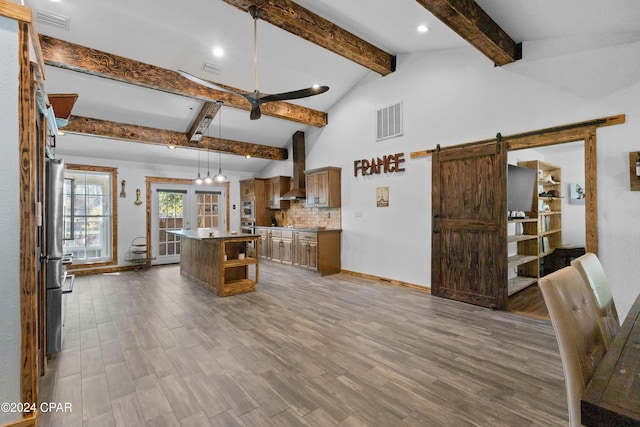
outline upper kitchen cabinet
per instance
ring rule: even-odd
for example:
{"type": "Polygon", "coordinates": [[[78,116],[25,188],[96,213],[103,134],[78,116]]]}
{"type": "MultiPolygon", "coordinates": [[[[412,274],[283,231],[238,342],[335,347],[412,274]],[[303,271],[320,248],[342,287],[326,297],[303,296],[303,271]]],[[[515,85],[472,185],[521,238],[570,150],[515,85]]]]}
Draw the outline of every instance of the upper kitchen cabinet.
{"type": "Polygon", "coordinates": [[[306,207],[316,207],[341,208],[341,168],[337,167],[324,167],[305,171],[306,179],[306,207]]]}
{"type": "Polygon", "coordinates": [[[242,201],[247,200],[254,200],[255,196],[255,178],[248,178],[250,179],[239,180],[240,188],[240,197],[242,201]]]}
{"type": "Polygon", "coordinates": [[[290,206],[290,200],[281,200],[281,196],[288,192],[290,188],[290,177],[282,176],[278,176],[267,179],[266,185],[266,197],[269,209],[288,209],[290,206]]]}

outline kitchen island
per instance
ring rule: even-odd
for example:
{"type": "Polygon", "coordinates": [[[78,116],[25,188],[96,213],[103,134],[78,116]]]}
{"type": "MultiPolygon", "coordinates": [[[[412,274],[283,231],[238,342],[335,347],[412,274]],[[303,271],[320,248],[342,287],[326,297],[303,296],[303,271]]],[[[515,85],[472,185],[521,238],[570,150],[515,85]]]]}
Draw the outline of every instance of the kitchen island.
{"type": "Polygon", "coordinates": [[[208,229],[200,229],[198,230],[176,230],[170,232],[181,237],[181,252],[180,271],[181,275],[211,290],[221,297],[235,295],[254,291],[258,280],[258,273],[259,269],[257,253],[258,254],[259,236],[255,234],[245,234],[224,232],[208,229]]]}

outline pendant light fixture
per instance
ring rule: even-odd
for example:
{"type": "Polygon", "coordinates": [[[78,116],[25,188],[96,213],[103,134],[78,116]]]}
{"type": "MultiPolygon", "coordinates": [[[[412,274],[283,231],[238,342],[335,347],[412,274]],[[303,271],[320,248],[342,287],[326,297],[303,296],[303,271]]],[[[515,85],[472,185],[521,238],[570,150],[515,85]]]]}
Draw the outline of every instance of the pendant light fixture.
{"type": "MultiPolygon", "coordinates": [[[[209,142],[205,141],[207,145],[207,174],[205,178],[204,179],[204,183],[209,184],[213,183],[213,179],[210,174],[210,169],[209,156],[210,158],[209,149],[209,142]]],[[[208,137],[208,132],[209,128],[208,126],[206,133],[208,137]]]]}
{"type": "MultiPolygon", "coordinates": [[[[222,174],[221,165],[221,154],[219,151],[219,170],[217,174],[213,177],[214,180],[218,182],[223,182],[227,180],[227,176],[226,176],[222,174]]],[[[221,135],[221,114],[222,110],[220,107],[218,111],[219,123],[219,141],[221,141],[222,140],[221,135]]],[[[221,106],[223,102],[219,101],[216,101],[217,104],[221,106]]]]}
{"type": "Polygon", "coordinates": [[[197,147],[198,157],[198,169],[197,178],[193,180],[195,184],[200,185],[203,183],[203,179],[201,178],[200,169],[200,151],[199,147],[197,147]]]}

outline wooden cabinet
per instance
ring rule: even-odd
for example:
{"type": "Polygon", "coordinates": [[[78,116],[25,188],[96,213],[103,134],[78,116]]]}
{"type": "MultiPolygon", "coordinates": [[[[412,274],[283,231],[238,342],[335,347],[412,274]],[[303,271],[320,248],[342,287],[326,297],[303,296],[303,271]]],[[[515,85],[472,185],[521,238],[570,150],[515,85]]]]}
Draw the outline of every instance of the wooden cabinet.
{"type": "Polygon", "coordinates": [[[294,265],[315,270],[317,270],[317,233],[307,232],[296,232],[294,236],[294,265]]]}
{"type": "Polygon", "coordinates": [[[327,207],[334,208],[341,207],[341,168],[333,167],[327,167],[305,171],[306,179],[306,207],[327,207]]]}
{"type": "Polygon", "coordinates": [[[271,222],[271,214],[266,196],[266,189],[268,182],[267,180],[260,178],[250,178],[248,179],[240,180],[240,198],[241,200],[240,209],[244,209],[244,202],[251,202],[253,209],[253,218],[248,218],[245,216],[243,211],[241,211],[241,219],[246,219],[255,222],[255,225],[260,226],[268,226],[271,222]]]}
{"type": "Polygon", "coordinates": [[[293,231],[289,230],[282,230],[278,229],[271,232],[271,260],[287,264],[293,264],[293,231]]]}
{"type": "Polygon", "coordinates": [[[290,207],[290,200],[281,200],[280,197],[290,190],[290,177],[282,176],[277,176],[268,179],[266,183],[266,194],[267,204],[269,209],[286,209],[290,207]]]}
{"type": "Polygon", "coordinates": [[[262,258],[267,259],[271,258],[271,231],[266,228],[256,228],[256,232],[259,236],[260,241],[259,248],[259,257],[262,258]]]}
{"type": "Polygon", "coordinates": [[[341,268],[340,259],[340,238],[341,230],[323,230],[313,231],[309,230],[301,231],[293,229],[274,227],[257,227],[256,232],[260,237],[260,257],[285,264],[290,264],[318,271],[322,275],[339,273],[341,268]]]}
{"type": "MultiPolygon", "coordinates": [[[[508,221],[508,244],[516,244],[516,251],[508,258],[509,274],[509,295],[519,291],[536,282],[543,274],[543,263],[546,256],[553,254],[556,248],[562,246],[561,187],[561,168],[548,162],[535,160],[531,161],[518,162],[518,166],[529,168],[538,171],[538,189],[535,193],[531,211],[527,213],[528,219],[508,221]]],[[[509,252],[513,253],[513,247],[509,245],[509,252]]]]}
{"type": "Polygon", "coordinates": [[[243,201],[253,201],[255,198],[255,178],[251,178],[249,179],[239,180],[240,188],[240,199],[243,201]]]}

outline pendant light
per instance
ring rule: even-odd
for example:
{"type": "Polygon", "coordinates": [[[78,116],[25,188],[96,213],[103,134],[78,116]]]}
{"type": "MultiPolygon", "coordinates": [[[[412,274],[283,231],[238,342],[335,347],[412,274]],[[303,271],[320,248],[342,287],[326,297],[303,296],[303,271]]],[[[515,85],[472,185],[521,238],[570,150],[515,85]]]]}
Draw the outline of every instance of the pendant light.
{"type": "Polygon", "coordinates": [[[200,169],[200,150],[198,146],[197,150],[198,154],[198,171],[197,178],[193,180],[195,184],[200,185],[203,183],[203,179],[201,178],[200,169]]]}
{"type": "MultiPolygon", "coordinates": [[[[212,178],[216,181],[219,182],[223,182],[227,180],[227,176],[226,176],[222,174],[221,165],[221,154],[219,151],[219,168],[218,173],[212,178]]],[[[220,141],[222,140],[221,135],[221,114],[222,110],[220,107],[218,111],[219,123],[219,137],[218,137],[220,141]]],[[[217,105],[221,105],[223,103],[220,101],[216,101],[217,105]]]]}
{"type": "MultiPolygon", "coordinates": [[[[213,179],[210,174],[210,169],[209,156],[210,158],[209,149],[209,144],[207,141],[207,174],[205,178],[204,179],[204,183],[209,184],[213,183],[213,179]]],[[[207,126],[207,130],[206,132],[208,137],[208,132],[209,128],[207,126]]]]}

